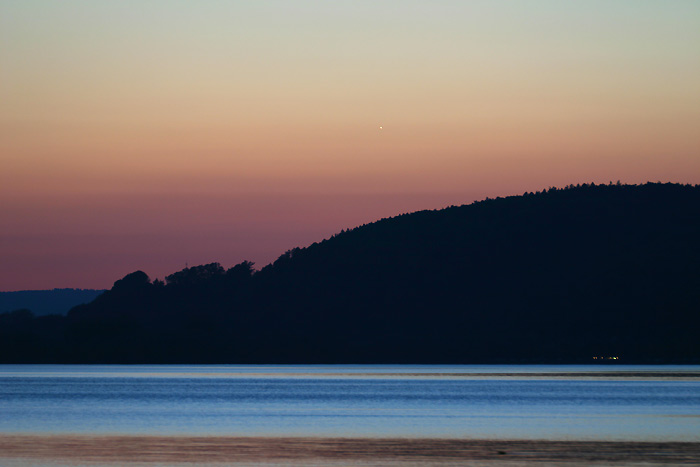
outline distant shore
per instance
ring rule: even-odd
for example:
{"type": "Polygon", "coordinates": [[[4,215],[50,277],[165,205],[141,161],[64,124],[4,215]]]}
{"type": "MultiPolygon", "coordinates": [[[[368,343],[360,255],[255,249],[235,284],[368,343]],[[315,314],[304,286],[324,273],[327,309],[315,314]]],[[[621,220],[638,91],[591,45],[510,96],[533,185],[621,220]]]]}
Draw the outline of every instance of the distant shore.
{"type": "Polygon", "coordinates": [[[240,378],[258,377],[273,378],[318,378],[322,377],[331,378],[372,378],[413,379],[417,378],[434,379],[497,379],[522,380],[543,379],[562,380],[583,379],[588,380],[661,381],[665,380],[676,381],[700,381],[700,371],[642,371],[628,370],[626,371],[589,371],[525,372],[384,372],[341,372],[324,372],[320,371],[310,372],[248,372],[244,373],[224,372],[198,372],[194,374],[186,372],[158,373],[147,373],[148,377],[187,376],[198,376],[240,378]]]}
{"type": "Polygon", "coordinates": [[[21,435],[1,434],[0,439],[0,458],[21,464],[43,463],[116,464],[133,463],[206,464],[325,465],[341,464],[382,465],[463,465],[468,462],[472,465],[521,465],[525,463],[535,463],[540,466],[549,465],[642,465],[655,464],[696,465],[700,463],[700,442],[561,441],[433,439],[389,438],[251,437],[191,436],[95,436],[73,435],[21,435]]]}

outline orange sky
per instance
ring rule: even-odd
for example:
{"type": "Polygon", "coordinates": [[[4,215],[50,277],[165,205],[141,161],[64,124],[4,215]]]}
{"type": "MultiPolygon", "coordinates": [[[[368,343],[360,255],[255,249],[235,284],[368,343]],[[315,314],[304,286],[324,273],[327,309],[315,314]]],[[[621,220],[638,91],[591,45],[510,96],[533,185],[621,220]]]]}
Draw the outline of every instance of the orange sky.
{"type": "Polygon", "coordinates": [[[0,290],[64,287],[109,287],[114,280],[138,268],[157,278],[185,266],[218,260],[228,266],[247,258],[262,266],[290,248],[319,240],[341,229],[398,213],[582,182],[700,181],[700,3],[693,1],[489,1],[381,2],[261,1],[243,5],[218,1],[183,2],[0,1],[0,290]]]}

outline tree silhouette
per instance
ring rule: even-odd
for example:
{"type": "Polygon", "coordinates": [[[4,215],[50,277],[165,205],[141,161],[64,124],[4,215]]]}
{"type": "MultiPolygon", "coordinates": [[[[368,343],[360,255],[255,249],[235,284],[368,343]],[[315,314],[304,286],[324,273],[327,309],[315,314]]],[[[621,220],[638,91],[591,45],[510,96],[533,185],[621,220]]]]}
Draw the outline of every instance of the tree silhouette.
{"type": "Polygon", "coordinates": [[[152,363],[382,363],[591,362],[594,355],[620,356],[622,362],[700,362],[700,266],[700,187],[652,183],[640,186],[584,184],[432,211],[422,211],[390,218],[345,231],[304,248],[293,248],[257,273],[249,260],[225,270],[218,262],[187,268],[152,283],[141,270],[128,275],[91,303],[73,308],[66,318],[41,319],[26,313],[0,315],[0,362],[34,361],[152,363]]]}

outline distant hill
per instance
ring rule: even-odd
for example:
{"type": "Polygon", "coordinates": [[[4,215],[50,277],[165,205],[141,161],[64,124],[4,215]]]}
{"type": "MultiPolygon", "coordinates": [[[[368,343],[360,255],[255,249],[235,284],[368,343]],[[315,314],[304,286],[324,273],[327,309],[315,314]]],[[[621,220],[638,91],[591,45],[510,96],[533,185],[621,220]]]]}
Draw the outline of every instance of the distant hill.
{"type": "Polygon", "coordinates": [[[73,308],[66,318],[46,319],[20,314],[0,316],[0,361],[243,363],[460,363],[609,362],[642,363],[700,362],[700,190],[700,186],[652,183],[643,185],[583,185],[482,201],[468,205],[401,215],[339,233],[326,241],[291,250],[258,272],[247,261],[226,270],[217,263],[185,269],[154,283],[141,270],[128,275],[91,303],[73,308]]]}
{"type": "Polygon", "coordinates": [[[0,313],[4,313],[20,309],[28,309],[38,316],[53,314],[66,315],[71,308],[77,305],[91,302],[105,290],[81,289],[63,288],[65,289],[41,290],[30,290],[11,292],[0,292],[0,313]]]}

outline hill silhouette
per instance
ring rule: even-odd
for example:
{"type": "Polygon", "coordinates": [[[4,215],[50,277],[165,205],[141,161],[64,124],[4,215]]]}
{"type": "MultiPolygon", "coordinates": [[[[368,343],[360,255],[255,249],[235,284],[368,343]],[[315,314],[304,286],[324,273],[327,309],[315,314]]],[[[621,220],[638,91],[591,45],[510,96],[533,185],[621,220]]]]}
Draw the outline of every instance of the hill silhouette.
{"type": "Polygon", "coordinates": [[[4,313],[21,309],[29,309],[36,315],[40,316],[54,314],[66,315],[72,307],[77,305],[90,302],[105,290],[63,288],[64,289],[40,290],[29,290],[6,292],[0,292],[0,313],[4,313]]]}
{"type": "Polygon", "coordinates": [[[327,240],[289,251],[258,272],[246,261],[227,270],[217,263],[188,268],[155,282],[140,270],[128,275],[89,304],[74,307],[66,317],[34,317],[24,312],[0,315],[0,360],[5,362],[180,363],[391,363],[594,362],[594,356],[629,363],[700,362],[700,186],[651,183],[643,185],[582,185],[478,202],[468,205],[402,215],[341,232],[327,240]]]}

